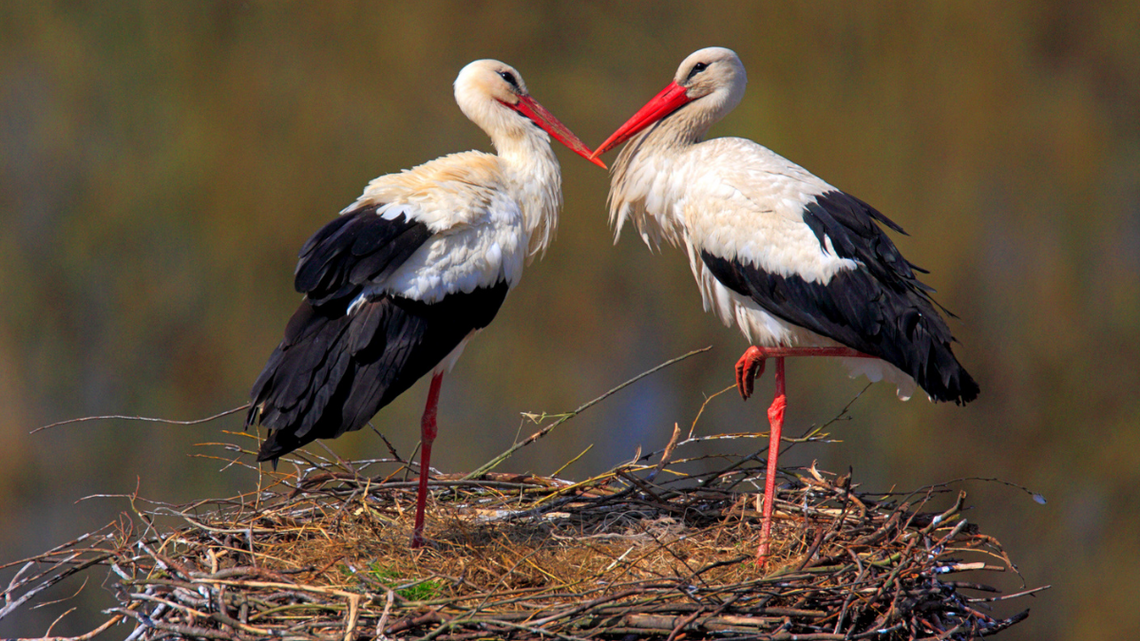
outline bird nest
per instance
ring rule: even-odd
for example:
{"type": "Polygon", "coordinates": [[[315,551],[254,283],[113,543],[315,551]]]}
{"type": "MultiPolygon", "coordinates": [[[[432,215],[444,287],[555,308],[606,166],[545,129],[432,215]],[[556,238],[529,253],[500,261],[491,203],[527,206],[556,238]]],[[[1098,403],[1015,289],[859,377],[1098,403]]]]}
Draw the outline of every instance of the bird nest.
{"type": "MultiPolygon", "coordinates": [[[[92,639],[117,626],[133,626],[129,641],[177,638],[242,640],[270,638],[330,641],[362,639],[774,639],[970,639],[994,634],[1026,618],[1028,610],[1002,615],[994,611],[1045,588],[1023,589],[1007,594],[977,581],[1016,569],[998,542],[962,517],[966,493],[943,484],[908,493],[866,494],[844,477],[815,469],[781,470],[769,559],[756,565],[764,449],[743,457],[707,454],[709,442],[728,439],[736,452],[749,450],[748,439],[768,439],[758,432],[695,437],[696,420],[685,438],[676,426],[667,447],[580,483],[559,479],[563,468],[546,477],[493,472],[515,452],[628,385],[705,348],[661,364],[568,413],[554,416],[523,414],[542,428],[467,476],[432,475],[425,548],[410,549],[418,470],[389,446],[391,458],[350,463],[299,452],[285,459],[292,473],[259,470],[259,487],[249,494],[177,507],[130,497],[130,508],[114,523],[37,556],[0,567],[19,567],[3,594],[0,618],[39,603],[57,583],[97,568],[108,570],[117,602],[99,627],[70,641],[92,639]]],[[[226,465],[246,465],[254,451],[234,444],[221,444],[226,465]]],[[[846,416],[850,403],[833,420],[785,442],[828,441],[827,427],[846,416]]]]}
{"type": "Polygon", "coordinates": [[[754,558],[760,524],[756,487],[762,485],[761,459],[754,454],[707,472],[679,473],[666,463],[671,447],[657,465],[627,464],[584,482],[491,472],[472,478],[434,476],[427,529],[429,547],[409,549],[416,484],[398,472],[375,473],[393,460],[351,463],[310,459],[293,474],[263,473],[263,487],[245,496],[184,506],[146,504],[136,497],[118,522],[27,561],[5,592],[4,615],[67,576],[101,567],[111,570],[118,605],[105,611],[109,618],[89,639],[119,624],[133,625],[132,640],[173,638],[334,640],[414,638],[448,640],[497,638],[516,639],[770,638],[775,639],[965,639],[991,635],[1025,618],[1027,610],[1003,617],[992,613],[993,602],[1024,596],[1036,590],[1004,595],[977,582],[978,573],[1016,571],[1000,544],[961,517],[966,494],[941,485],[908,494],[868,495],[854,490],[849,479],[815,470],[787,471],[777,501],[771,556],[764,568],[754,558]]]}

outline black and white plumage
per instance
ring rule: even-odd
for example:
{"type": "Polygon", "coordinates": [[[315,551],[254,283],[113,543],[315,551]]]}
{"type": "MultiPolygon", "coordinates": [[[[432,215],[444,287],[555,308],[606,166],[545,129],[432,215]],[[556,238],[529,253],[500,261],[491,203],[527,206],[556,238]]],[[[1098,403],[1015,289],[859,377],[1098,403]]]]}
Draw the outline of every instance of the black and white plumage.
{"type": "Polygon", "coordinates": [[[466,65],[455,82],[456,100],[465,115],[489,134],[498,155],[472,151],[446,156],[405,171],[375,178],[358,199],[304,243],[296,270],[295,288],[306,295],[253,387],[247,425],[260,424],[270,430],[256,458],[270,462],[317,439],[333,438],[362,427],[383,407],[430,371],[434,374],[421,427],[420,484],[413,544],[422,544],[423,516],[440,381],[455,363],[469,339],[492,321],[510,289],[519,283],[524,265],[551,243],[561,202],[560,171],[549,142],[551,135],[584,158],[590,155],[586,146],[528,94],[519,72],[499,61],[483,60],[466,65]]]}
{"type": "MultiPolygon", "coordinates": [[[[908,398],[917,383],[933,400],[964,404],[977,398],[979,387],[953,355],[951,331],[930,296],[931,290],[917,279],[915,266],[904,259],[880,225],[901,233],[902,229],[866,203],[843,192],[761,145],[741,138],[703,139],[709,128],[740,103],[746,84],[746,72],[735,52],[717,46],[696,51],[682,62],[672,82],[594,151],[596,156],[629,139],[614,165],[610,195],[610,216],[618,234],[629,221],[653,249],[665,241],[685,248],[707,310],[711,309],[727,324],[736,323],[752,345],[737,364],[737,384],[746,399],[766,358],[777,358],[777,397],[768,413],[772,423],[767,496],[772,496],[784,404],[783,357],[799,355],[841,356],[852,370],[877,381],[885,378],[898,385],[900,398],[908,398]]],[[[766,502],[760,557],[766,556],[771,500],[766,502]]]]}
{"type": "Polygon", "coordinates": [[[252,388],[261,424],[273,429],[259,451],[258,460],[273,460],[314,440],[332,438],[361,428],[382,408],[433,369],[472,334],[490,324],[510,289],[505,277],[470,290],[449,292],[433,304],[389,291],[362,297],[365,284],[383,281],[433,236],[427,226],[402,214],[391,220],[378,215],[374,204],[345,213],[314,235],[302,249],[295,281],[296,288],[307,296],[287,326],[285,336],[252,388]]]}
{"type": "Polygon", "coordinates": [[[872,370],[878,363],[860,358],[851,364],[876,379],[881,376],[899,382],[902,396],[909,396],[915,382],[934,400],[964,403],[977,397],[977,386],[955,358],[949,346],[954,339],[925,286],[915,277],[914,270],[872,219],[878,220],[899,232],[903,230],[865,203],[838,190],[820,194],[804,208],[804,222],[811,228],[821,248],[830,242],[839,258],[855,261],[859,267],[837,270],[825,280],[811,280],[796,272],[768,271],[739,256],[729,259],[708,250],[701,250],[702,265],[721,286],[758,304],[763,310],[781,320],[893,365],[904,377],[884,367],[878,372],[872,370]]]}

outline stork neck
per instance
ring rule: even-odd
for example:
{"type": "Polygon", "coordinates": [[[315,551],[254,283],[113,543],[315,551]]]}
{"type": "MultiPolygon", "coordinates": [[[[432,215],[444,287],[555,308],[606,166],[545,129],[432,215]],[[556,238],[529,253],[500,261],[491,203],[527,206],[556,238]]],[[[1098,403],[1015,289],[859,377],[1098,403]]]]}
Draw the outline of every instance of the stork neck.
{"type": "Polygon", "coordinates": [[[658,153],[666,149],[679,153],[691,146],[702,142],[711,126],[719,119],[719,115],[712,113],[708,110],[697,108],[699,103],[690,103],[662,120],[646,131],[647,142],[655,147],[658,153]]]}
{"type": "Polygon", "coordinates": [[[561,186],[560,167],[546,135],[536,128],[536,132],[529,135],[493,141],[502,163],[505,177],[509,183],[523,215],[524,226],[528,237],[528,253],[532,255],[543,252],[552,240],[557,224],[558,211],[561,206],[561,186]]]}
{"type": "Polygon", "coordinates": [[[684,227],[674,207],[679,195],[678,189],[684,190],[687,181],[679,179],[677,168],[685,166],[685,156],[698,141],[681,129],[669,125],[666,119],[646,129],[627,142],[614,164],[610,202],[610,218],[618,235],[626,222],[631,222],[650,247],[658,248],[664,240],[676,246],[682,242],[684,227]]]}

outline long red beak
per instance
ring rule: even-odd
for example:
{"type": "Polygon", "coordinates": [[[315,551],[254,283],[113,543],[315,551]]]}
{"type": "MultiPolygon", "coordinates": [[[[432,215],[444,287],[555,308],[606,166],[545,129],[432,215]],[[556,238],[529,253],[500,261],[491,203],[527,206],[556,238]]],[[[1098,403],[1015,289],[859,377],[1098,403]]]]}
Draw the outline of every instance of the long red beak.
{"type": "Polygon", "coordinates": [[[673,81],[649,101],[594,151],[591,157],[594,158],[620,144],[650,125],[670,114],[691,100],[686,94],[686,89],[673,81]]]}
{"type": "Polygon", "coordinates": [[[596,157],[584,143],[544,107],[528,95],[520,97],[517,104],[509,106],[524,114],[562,144],[587,160],[605,169],[605,164],[596,157]]]}

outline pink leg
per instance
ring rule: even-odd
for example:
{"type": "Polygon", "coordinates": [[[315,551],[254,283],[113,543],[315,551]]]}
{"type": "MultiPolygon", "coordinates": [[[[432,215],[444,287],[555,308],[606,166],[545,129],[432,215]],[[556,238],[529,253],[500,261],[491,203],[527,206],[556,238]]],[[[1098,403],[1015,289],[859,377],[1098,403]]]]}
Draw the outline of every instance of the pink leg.
{"type": "Polygon", "coordinates": [[[737,386],[742,398],[746,400],[751,396],[754,386],[754,378],[763,373],[766,358],[776,358],[775,387],[775,397],[768,410],[770,434],[760,541],[757,556],[757,567],[762,567],[766,562],[770,547],[771,520],[774,506],[775,490],[775,480],[778,469],[778,458],[785,410],[787,406],[784,357],[804,356],[855,357],[874,358],[868,355],[846,347],[764,347],[750,346],[738,361],[735,368],[737,386]]]}
{"type": "Polygon", "coordinates": [[[784,414],[787,403],[785,389],[785,367],[784,356],[776,357],[775,386],[775,397],[767,412],[770,424],[770,434],[761,530],[761,538],[757,554],[757,567],[763,567],[766,562],[769,551],[772,515],[774,504],[776,475],[778,470],[778,455],[781,442],[784,414]]]}
{"type": "Polygon", "coordinates": [[[439,392],[443,375],[441,371],[433,376],[430,387],[421,425],[420,473],[417,497],[414,530],[411,545],[412,549],[424,546],[425,541],[423,534],[432,445],[437,435],[437,428],[436,421],[439,392]]]}

